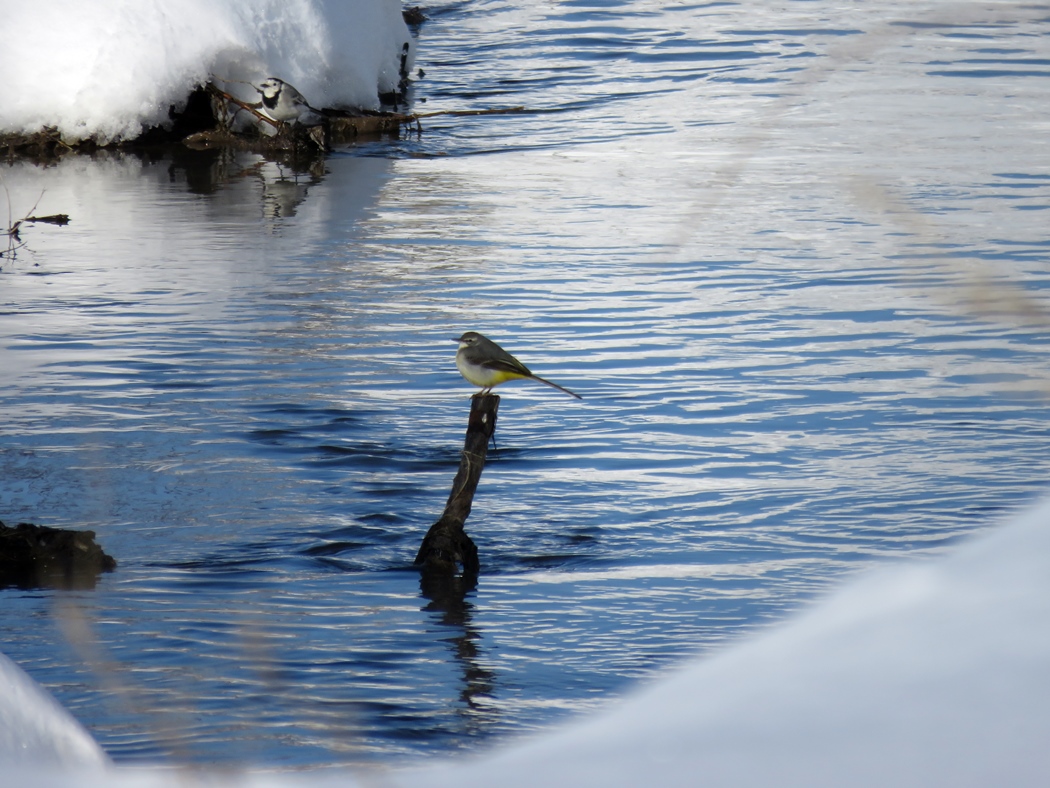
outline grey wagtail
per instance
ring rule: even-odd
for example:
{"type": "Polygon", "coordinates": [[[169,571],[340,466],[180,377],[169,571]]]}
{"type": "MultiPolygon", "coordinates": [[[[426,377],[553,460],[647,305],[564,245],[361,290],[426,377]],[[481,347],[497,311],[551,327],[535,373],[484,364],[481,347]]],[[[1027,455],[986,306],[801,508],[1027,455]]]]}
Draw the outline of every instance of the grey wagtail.
{"type": "Polygon", "coordinates": [[[470,331],[452,340],[460,343],[456,358],[456,366],[464,378],[474,385],[482,388],[481,394],[488,394],[494,386],[514,379],[529,379],[541,382],[579,399],[581,396],[557,384],[533,374],[525,365],[494,342],[476,332],[470,331]]]}

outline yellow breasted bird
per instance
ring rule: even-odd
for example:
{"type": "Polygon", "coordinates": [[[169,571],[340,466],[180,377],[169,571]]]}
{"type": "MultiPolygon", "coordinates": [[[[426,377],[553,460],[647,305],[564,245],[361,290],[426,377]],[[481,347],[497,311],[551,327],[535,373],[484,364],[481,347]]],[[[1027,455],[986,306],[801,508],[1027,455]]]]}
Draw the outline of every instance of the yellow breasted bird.
{"type": "Polygon", "coordinates": [[[488,394],[493,387],[510,380],[529,379],[543,383],[579,399],[581,396],[557,384],[533,374],[525,365],[494,342],[474,331],[469,331],[452,341],[460,342],[456,358],[456,366],[464,378],[474,385],[482,388],[481,394],[488,394]]]}

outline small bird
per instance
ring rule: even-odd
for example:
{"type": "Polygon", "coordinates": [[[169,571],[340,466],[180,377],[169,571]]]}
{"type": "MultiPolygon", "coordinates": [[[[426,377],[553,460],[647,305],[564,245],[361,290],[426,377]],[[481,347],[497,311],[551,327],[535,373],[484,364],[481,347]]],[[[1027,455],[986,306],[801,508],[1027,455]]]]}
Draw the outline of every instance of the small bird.
{"type": "Polygon", "coordinates": [[[469,331],[452,341],[460,342],[456,357],[456,365],[463,377],[471,383],[482,388],[481,394],[488,394],[494,386],[514,379],[532,379],[562,391],[578,399],[583,397],[557,384],[533,374],[525,365],[494,342],[474,331],[469,331]]]}
{"type": "Polygon", "coordinates": [[[261,94],[263,106],[267,114],[275,120],[285,122],[297,122],[305,126],[316,125],[323,122],[323,116],[321,112],[310,106],[304,96],[293,86],[276,77],[269,77],[257,86],[252,85],[261,94]]]}

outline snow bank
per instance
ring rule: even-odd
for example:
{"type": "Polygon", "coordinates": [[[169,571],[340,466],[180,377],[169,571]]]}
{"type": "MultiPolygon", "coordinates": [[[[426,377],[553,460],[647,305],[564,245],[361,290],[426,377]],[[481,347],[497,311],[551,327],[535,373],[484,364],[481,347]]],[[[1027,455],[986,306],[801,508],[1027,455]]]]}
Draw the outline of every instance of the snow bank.
{"type": "Polygon", "coordinates": [[[108,763],[108,759],[92,738],[54,698],[40,687],[9,659],[0,653],[0,763],[7,767],[26,767],[71,768],[96,767],[100,769],[108,763]]]}
{"type": "Polygon", "coordinates": [[[835,788],[1037,786],[1050,785],[1050,536],[1050,504],[1045,504],[1003,528],[969,542],[940,562],[903,564],[863,577],[789,622],[688,668],[594,718],[474,762],[400,776],[385,783],[396,786],[461,786],[473,782],[511,788],[540,785],[763,787],[835,788]]]}
{"type": "MultiPolygon", "coordinates": [[[[272,74],[296,86],[314,106],[377,107],[377,94],[397,87],[402,45],[411,41],[398,0],[80,0],[50,0],[46,3],[0,0],[0,132],[31,133],[45,126],[56,126],[66,138],[81,139],[93,136],[103,141],[136,136],[143,128],[166,122],[169,105],[182,103],[193,87],[212,75],[256,82],[272,74]]],[[[235,93],[256,102],[259,94],[242,85],[235,93]]]]}
{"type": "MultiPolygon", "coordinates": [[[[702,659],[601,714],[480,758],[362,777],[358,785],[427,786],[497,785],[507,788],[543,785],[784,787],[987,786],[1042,786],[1050,784],[1050,517],[1050,502],[1006,526],[967,543],[945,560],[892,566],[853,582],[796,618],[715,656],[702,659]]],[[[116,769],[90,780],[80,773],[33,770],[22,760],[16,774],[39,785],[117,788],[121,786],[215,784],[208,774],[116,769]]],[[[39,692],[25,688],[0,695],[0,725],[54,732],[56,753],[76,738],[66,715],[39,692]]],[[[354,785],[346,773],[327,771],[299,775],[224,774],[224,784],[261,787],[354,785]]],[[[4,729],[0,742],[11,741],[15,732],[4,729]]],[[[10,752],[0,749],[0,762],[10,759],[10,752]]]]}

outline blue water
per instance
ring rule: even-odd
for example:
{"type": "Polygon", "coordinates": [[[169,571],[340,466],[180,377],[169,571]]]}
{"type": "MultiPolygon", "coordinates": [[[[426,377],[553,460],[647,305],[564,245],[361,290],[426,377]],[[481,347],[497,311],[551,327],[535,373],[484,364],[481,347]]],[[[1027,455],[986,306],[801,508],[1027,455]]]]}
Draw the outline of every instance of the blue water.
{"type": "Polygon", "coordinates": [[[92,529],[120,566],[85,592],[0,590],[2,650],[58,696],[117,760],[305,766],[379,761],[479,747],[598,706],[695,652],[712,650],[782,618],[847,574],[891,557],[923,560],[1042,493],[1050,466],[1050,324],[1045,309],[1050,257],[1044,220],[1049,206],[1047,21],[1018,15],[949,23],[904,3],[859,11],[811,2],[780,10],[734,4],[574,3],[541,6],[470,2],[432,8],[421,34],[414,108],[421,111],[525,106],[527,113],[423,119],[423,133],[342,148],[306,173],[250,154],[70,157],[48,169],[17,161],[2,170],[13,199],[72,216],[69,227],[28,226],[18,255],[0,258],[0,520],[92,529]],[[411,563],[423,533],[441,512],[458,460],[471,390],[455,371],[453,337],[470,328],[487,333],[541,374],[580,392],[582,403],[539,385],[503,385],[497,438],[467,525],[484,567],[476,586],[425,596],[411,563]]]}

